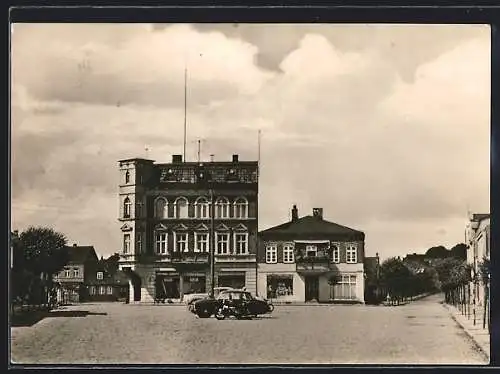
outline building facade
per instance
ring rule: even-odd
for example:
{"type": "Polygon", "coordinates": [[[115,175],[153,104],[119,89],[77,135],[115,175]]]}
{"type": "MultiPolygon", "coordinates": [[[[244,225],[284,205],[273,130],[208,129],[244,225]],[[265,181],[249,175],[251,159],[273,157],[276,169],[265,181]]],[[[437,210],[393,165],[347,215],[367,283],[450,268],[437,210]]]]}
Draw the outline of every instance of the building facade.
{"type": "Polygon", "coordinates": [[[485,259],[490,260],[490,214],[471,214],[465,230],[465,237],[467,248],[467,263],[471,265],[473,270],[473,274],[477,274],[478,281],[472,283],[472,298],[476,305],[483,305],[485,298],[485,288],[480,276],[480,264],[485,259]]]}
{"type": "Polygon", "coordinates": [[[95,250],[93,246],[79,246],[73,243],[73,246],[67,247],[69,258],[68,262],[60,272],[54,275],[53,280],[57,288],[57,301],[64,304],[76,303],[88,300],[88,295],[87,284],[95,272],[98,264],[98,258],[95,250]]]}
{"type": "Polygon", "coordinates": [[[364,303],[364,233],[323,219],[323,208],[313,208],[313,214],[299,218],[297,207],[292,208],[292,219],[288,222],[259,232],[258,264],[258,280],[257,289],[260,295],[268,298],[276,302],[306,302],[310,301],[325,302],[335,302],[364,303]]]}
{"type": "Polygon", "coordinates": [[[207,292],[211,287],[210,264],[210,244],[214,244],[215,260],[215,286],[245,287],[251,292],[256,292],[256,256],[258,221],[258,163],[253,161],[240,161],[237,154],[229,161],[200,163],[196,162],[183,162],[182,156],[173,155],[171,163],[157,164],[147,159],[131,159],[119,161],[120,182],[119,187],[119,217],[122,242],[119,266],[130,278],[130,296],[132,301],[151,302],[158,298],[182,301],[184,294],[195,292],[207,292]]]}

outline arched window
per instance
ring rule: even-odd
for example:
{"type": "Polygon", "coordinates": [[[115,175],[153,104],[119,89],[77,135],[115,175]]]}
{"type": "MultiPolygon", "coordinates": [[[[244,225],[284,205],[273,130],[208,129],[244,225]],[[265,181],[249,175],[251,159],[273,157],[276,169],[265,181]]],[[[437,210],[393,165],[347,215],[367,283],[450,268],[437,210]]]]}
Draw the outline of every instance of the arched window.
{"type": "Polygon", "coordinates": [[[234,202],[234,218],[240,218],[240,219],[244,218],[248,218],[248,202],[245,198],[241,197],[237,198],[234,202]]]}
{"type": "Polygon", "coordinates": [[[124,201],[124,218],[130,218],[131,214],[131,207],[132,205],[130,200],[127,196],[124,201]]]}
{"type": "Polygon", "coordinates": [[[208,200],[204,197],[200,197],[196,200],[195,205],[195,214],[196,218],[208,218],[210,214],[209,211],[209,205],[208,200]]]}
{"type": "Polygon", "coordinates": [[[229,201],[224,197],[219,197],[216,201],[215,205],[216,209],[216,213],[215,217],[218,218],[229,218],[229,201]]]}
{"type": "Polygon", "coordinates": [[[155,203],[155,217],[160,219],[169,217],[168,216],[168,202],[163,198],[158,198],[155,203]]]}
{"type": "Polygon", "coordinates": [[[127,185],[130,181],[130,172],[127,170],[125,174],[125,182],[127,185]]]}
{"type": "Polygon", "coordinates": [[[174,211],[175,218],[188,218],[188,203],[187,199],[183,197],[180,197],[175,200],[174,205],[175,213],[174,211]]]}

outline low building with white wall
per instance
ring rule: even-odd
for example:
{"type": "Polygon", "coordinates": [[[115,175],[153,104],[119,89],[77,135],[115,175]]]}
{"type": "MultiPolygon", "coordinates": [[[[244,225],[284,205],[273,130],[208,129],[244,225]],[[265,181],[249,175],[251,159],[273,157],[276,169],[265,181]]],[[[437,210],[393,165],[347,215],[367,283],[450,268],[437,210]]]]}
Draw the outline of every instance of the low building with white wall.
{"type": "Polygon", "coordinates": [[[275,302],[309,302],[364,303],[364,233],[323,219],[323,209],[319,208],[313,209],[313,214],[299,218],[297,207],[292,208],[292,220],[283,224],[270,228],[259,233],[259,240],[257,266],[257,291],[260,296],[266,297],[275,302]]]}

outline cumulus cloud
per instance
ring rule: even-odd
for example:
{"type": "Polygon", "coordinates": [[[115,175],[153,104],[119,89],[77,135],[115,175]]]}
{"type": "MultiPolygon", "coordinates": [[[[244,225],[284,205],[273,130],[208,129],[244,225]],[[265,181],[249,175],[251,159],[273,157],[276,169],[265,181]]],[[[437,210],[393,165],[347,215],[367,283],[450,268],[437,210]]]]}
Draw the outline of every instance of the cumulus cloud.
{"type": "Polygon", "coordinates": [[[260,229],[289,220],[291,204],[297,204],[301,215],[309,214],[313,207],[324,207],[326,218],[366,232],[368,253],[394,254],[439,244],[452,245],[461,241],[466,208],[489,210],[489,36],[487,28],[456,26],[325,26],[252,25],[229,26],[173,25],[168,27],[145,25],[34,25],[24,24],[14,26],[12,57],[12,177],[13,225],[19,228],[35,223],[53,225],[67,233],[71,240],[93,244],[105,255],[119,250],[117,182],[117,160],[132,157],[147,157],[166,163],[174,153],[182,153],[184,110],[184,66],[188,64],[188,159],[197,159],[197,139],[202,139],[201,158],[229,159],[232,153],[239,153],[241,159],[257,159],[257,129],[262,129],[260,196],[260,229]],[[275,65],[262,66],[266,58],[275,65]],[[262,31],[272,29],[264,38],[262,31]]]}

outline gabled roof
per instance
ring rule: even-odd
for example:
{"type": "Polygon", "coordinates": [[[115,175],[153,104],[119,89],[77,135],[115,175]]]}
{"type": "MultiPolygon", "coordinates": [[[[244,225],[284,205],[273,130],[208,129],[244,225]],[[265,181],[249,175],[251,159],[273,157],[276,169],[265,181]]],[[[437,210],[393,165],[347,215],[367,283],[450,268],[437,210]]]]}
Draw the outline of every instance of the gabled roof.
{"type": "Polygon", "coordinates": [[[310,215],[299,218],[295,221],[290,221],[274,227],[264,230],[259,233],[264,235],[273,234],[286,235],[284,234],[297,235],[326,235],[353,236],[364,237],[364,233],[354,229],[310,215]]]}
{"type": "Polygon", "coordinates": [[[88,260],[98,260],[96,252],[93,246],[67,246],[68,250],[69,258],[68,262],[73,263],[83,264],[88,260]]]}

